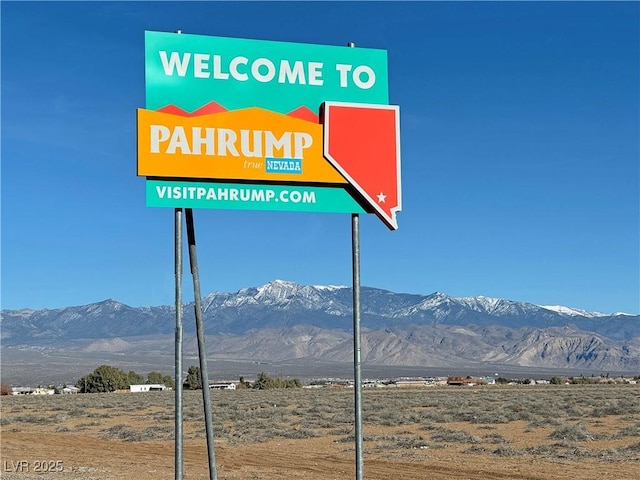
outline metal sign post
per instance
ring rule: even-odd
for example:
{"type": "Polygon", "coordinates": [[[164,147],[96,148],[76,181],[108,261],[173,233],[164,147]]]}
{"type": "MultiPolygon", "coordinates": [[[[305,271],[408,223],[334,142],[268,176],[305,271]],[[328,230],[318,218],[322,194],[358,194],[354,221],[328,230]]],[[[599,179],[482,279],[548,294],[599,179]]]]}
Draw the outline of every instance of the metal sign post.
{"type": "MultiPolygon", "coordinates": [[[[353,304],[353,330],[354,358],[354,410],[355,430],[354,434],[355,440],[355,456],[356,480],[362,480],[364,473],[362,415],[362,391],[361,368],[361,357],[360,306],[360,252],[359,229],[359,214],[352,214],[351,218],[352,234],[352,282],[353,304]]],[[[355,43],[350,42],[346,45],[351,48],[355,48],[355,43]]]]}
{"type": "MultiPolygon", "coordinates": [[[[183,480],[183,386],[184,382],[183,377],[183,347],[182,324],[183,309],[182,298],[182,279],[183,265],[182,208],[174,208],[174,230],[175,244],[174,248],[175,262],[175,302],[176,316],[175,345],[174,349],[175,353],[175,404],[174,408],[175,428],[175,441],[174,464],[175,480],[183,480]]],[[[176,33],[181,35],[181,30],[177,30],[176,33]]]]}
{"type": "Polygon", "coordinates": [[[182,316],[183,312],[182,301],[182,281],[183,259],[182,224],[182,208],[175,208],[175,300],[176,318],[175,341],[175,456],[175,480],[182,480],[183,476],[183,383],[182,326],[182,316]]]}
{"type": "Polygon", "coordinates": [[[353,293],[354,359],[354,388],[355,410],[355,442],[356,480],[362,480],[364,467],[363,452],[362,411],[362,390],[361,367],[361,347],[360,342],[361,338],[360,325],[360,255],[359,228],[359,214],[352,214],[352,251],[353,293]]]}

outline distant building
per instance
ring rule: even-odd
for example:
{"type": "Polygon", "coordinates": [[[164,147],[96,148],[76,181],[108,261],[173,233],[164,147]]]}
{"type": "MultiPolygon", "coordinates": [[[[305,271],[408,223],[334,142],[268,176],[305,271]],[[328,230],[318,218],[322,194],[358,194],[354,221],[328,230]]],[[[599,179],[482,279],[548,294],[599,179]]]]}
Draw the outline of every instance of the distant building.
{"type": "Polygon", "coordinates": [[[51,388],[37,387],[12,387],[12,395],[53,395],[55,392],[55,390],[51,388]]]}
{"type": "Polygon", "coordinates": [[[396,386],[399,387],[423,387],[427,386],[427,381],[425,380],[400,380],[396,381],[396,386]]]}
{"type": "Polygon", "coordinates": [[[35,388],[31,387],[12,387],[12,395],[26,395],[33,394],[35,390],[35,388]]]}
{"type": "Polygon", "coordinates": [[[362,387],[365,388],[373,388],[381,387],[385,386],[381,383],[377,381],[367,380],[362,383],[362,387]]]}
{"type": "Polygon", "coordinates": [[[452,376],[447,378],[447,384],[451,386],[474,386],[479,383],[478,379],[471,378],[471,377],[452,376]]]}
{"type": "Polygon", "coordinates": [[[426,377],[425,380],[428,386],[446,386],[447,384],[447,377],[426,377]]]}
{"type": "Polygon", "coordinates": [[[163,384],[144,384],[142,385],[130,385],[130,392],[135,393],[143,392],[158,391],[163,391],[168,388],[163,384]]]}
{"type": "Polygon", "coordinates": [[[60,394],[75,394],[79,393],[80,389],[74,386],[66,386],[62,388],[59,391],[60,394]]]}
{"type": "Polygon", "coordinates": [[[235,390],[236,388],[236,383],[232,382],[217,382],[215,383],[210,383],[209,385],[209,389],[212,390],[218,389],[219,390],[235,390]]]}

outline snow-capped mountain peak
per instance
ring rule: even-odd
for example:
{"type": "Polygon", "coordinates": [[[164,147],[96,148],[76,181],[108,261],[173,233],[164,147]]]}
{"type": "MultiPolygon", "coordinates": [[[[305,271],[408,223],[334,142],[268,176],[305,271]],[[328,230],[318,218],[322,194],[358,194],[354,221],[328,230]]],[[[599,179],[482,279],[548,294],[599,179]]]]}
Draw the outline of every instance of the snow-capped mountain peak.
{"type": "Polygon", "coordinates": [[[592,318],[595,317],[604,317],[609,315],[603,313],[597,312],[591,312],[580,309],[578,309],[557,305],[547,305],[540,307],[557,313],[558,313],[570,316],[580,316],[592,318]]]}
{"type": "Polygon", "coordinates": [[[313,288],[320,291],[334,291],[348,288],[350,287],[338,285],[313,285],[313,288]]]}

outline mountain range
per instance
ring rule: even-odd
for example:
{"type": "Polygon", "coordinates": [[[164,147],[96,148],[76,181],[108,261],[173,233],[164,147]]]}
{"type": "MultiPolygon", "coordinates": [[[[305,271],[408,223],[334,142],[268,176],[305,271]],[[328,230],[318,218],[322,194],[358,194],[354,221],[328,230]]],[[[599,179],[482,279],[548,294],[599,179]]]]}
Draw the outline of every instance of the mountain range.
{"type": "MultiPolygon", "coordinates": [[[[480,296],[455,298],[441,293],[426,295],[396,293],[375,288],[361,287],[362,364],[427,367],[455,367],[506,366],[545,369],[577,369],[594,372],[610,371],[640,373],[640,315],[604,314],[556,306],[544,306],[480,296]]],[[[231,361],[294,361],[298,363],[349,362],[353,361],[352,292],[351,287],[302,285],[282,280],[275,280],[259,287],[244,288],[234,293],[214,292],[202,298],[208,356],[231,361]]],[[[23,351],[36,349],[50,361],[61,352],[92,356],[102,353],[124,357],[136,355],[159,355],[171,364],[175,326],[175,310],[173,306],[130,307],[111,299],[89,305],[43,310],[2,310],[2,351],[23,351]]],[[[193,303],[184,306],[185,355],[195,353],[193,303]]],[[[3,371],[11,367],[11,357],[3,358],[3,371]]]]}

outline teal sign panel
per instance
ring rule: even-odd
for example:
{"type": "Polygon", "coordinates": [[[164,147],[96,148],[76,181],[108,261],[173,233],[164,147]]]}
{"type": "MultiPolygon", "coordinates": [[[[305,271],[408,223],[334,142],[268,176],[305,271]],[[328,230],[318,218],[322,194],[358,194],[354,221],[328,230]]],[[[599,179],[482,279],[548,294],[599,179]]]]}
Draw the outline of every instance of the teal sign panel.
{"type": "Polygon", "coordinates": [[[336,187],[325,187],[223,183],[152,180],[146,180],[146,206],[153,207],[193,208],[217,209],[285,211],[340,213],[366,213],[364,209],[353,199],[345,189],[336,187]]]}
{"type": "Polygon", "coordinates": [[[340,46],[332,46],[145,31],[146,109],[157,110],[172,105],[188,112],[192,112],[213,102],[221,106],[223,110],[234,110],[250,107],[258,107],[286,114],[304,107],[317,115],[320,103],[330,101],[381,104],[388,104],[387,50],[340,46]]]}

